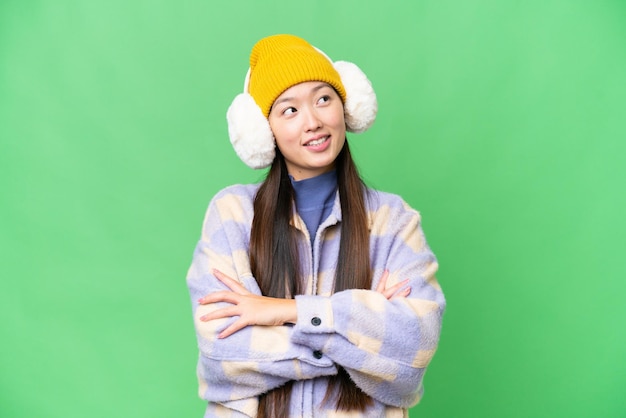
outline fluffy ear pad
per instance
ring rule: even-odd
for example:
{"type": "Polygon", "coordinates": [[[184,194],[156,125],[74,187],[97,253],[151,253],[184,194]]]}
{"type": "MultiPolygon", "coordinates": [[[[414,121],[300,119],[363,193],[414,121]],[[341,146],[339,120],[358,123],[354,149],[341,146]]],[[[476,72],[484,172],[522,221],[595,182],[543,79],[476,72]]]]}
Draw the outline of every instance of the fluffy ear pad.
{"type": "Polygon", "coordinates": [[[230,140],[237,154],[243,162],[253,169],[260,169],[269,166],[272,162],[275,156],[275,141],[268,121],[252,97],[247,93],[242,93],[235,97],[227,112],[227,120],[230,140]]]}
{"type": "Polygon", "coordinates": [[[347,130],[351,132],[358,133],[364,132],[374,123],[377,112],[377,101],[375,93],[370,82],[358,66],[353,63],[344,61],[338,61],[333,64],[340,76],[345,89],[347,98],[344,107],[345,117],[347,130]]]}
{"type": "MultiPolygon", "coordinates": [[[[275,155],[275,140],[268,121],[252,97],[246,92],[235,97],[227,112],[228,127],[230,140],[237,154],[243,162],[253,169],[259,169],[267,167],[273,162],[275,155]]],[[[365,75],[355,64],[344,61],[338,61],[333,64],[338,72],[345,89],[347,98],[344,107],[346,126],[348,131],[356,133],[364,132],[374,123],[377,112],[377,99],[370,82],[365,75]]]]}

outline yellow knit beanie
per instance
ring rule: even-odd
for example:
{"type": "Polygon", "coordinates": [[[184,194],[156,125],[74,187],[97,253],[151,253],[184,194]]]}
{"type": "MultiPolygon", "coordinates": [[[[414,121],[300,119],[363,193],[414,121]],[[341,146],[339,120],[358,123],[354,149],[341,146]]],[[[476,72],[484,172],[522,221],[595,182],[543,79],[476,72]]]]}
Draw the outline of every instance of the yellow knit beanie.
{"type": "Polygon", "coordinates": [[[317,49],[301,38],[291,35],[282,34],[266,37],[257,42],[253,48],[250,57],[250,69],[249,92],[261,110],[265,117],[268,117],[273,102],[287,89],[297,84],[308,81],[321,81],[330,84],[337,92],[345,104],[346,98],[346,93],[339,74],[329,59],[317,49]]]}

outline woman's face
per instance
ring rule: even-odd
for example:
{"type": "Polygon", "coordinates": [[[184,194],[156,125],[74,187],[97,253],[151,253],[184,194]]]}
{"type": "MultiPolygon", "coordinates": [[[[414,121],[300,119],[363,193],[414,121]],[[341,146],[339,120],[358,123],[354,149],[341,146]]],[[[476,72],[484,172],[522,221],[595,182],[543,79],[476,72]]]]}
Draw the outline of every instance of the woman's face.
{"type": "Polygon", "coordinates": [[[340,97],[330,85],[323,82],[314,81],[301,83],[291,87],[281,94],[273,104],[268,119],[278,147],[285,159],[289,174],[296,180],[301,180],[322,174],[332,169],[336,158],[343,147],[346,133],[343,104],[340,97]]]}

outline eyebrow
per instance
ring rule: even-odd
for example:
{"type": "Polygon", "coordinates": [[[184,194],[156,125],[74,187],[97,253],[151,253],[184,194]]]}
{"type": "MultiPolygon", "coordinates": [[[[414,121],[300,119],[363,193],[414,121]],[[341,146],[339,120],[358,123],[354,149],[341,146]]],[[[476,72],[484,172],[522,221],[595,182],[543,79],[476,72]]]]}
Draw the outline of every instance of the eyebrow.
{"type": "MultiPolygon", "coordinates": [[[[320,82],[320,84],[316,86],[311,89],[311,92],[316,92],[321,89],[325,87],[329,87],[331,88],[333,87],[329,84],[324,82],[320,82]]],[[[296,99],[293,97],[282,97],[284,98],[277,99],[272,106],[273,107],[283,102],[291,101],[296,99]]]]}

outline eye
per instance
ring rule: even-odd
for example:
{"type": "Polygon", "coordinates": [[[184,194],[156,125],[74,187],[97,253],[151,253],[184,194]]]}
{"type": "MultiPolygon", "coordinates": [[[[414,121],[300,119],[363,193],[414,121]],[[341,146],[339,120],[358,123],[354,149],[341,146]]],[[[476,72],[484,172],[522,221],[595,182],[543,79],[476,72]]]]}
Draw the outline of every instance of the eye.
{"type": "Polygon", "coordinates": [[[332,98],[328,95],[324,95],[318,99],[318,104],[323,104],[329,102],[331,99],[332,98]]]}
{"type": "Polygon", "coordinates": [[[297,111],[298,110],[294,107],[289,107],[284,110],[283,110],[282,114],[286,116],[288,116],[296,113],[297,111]]]}

